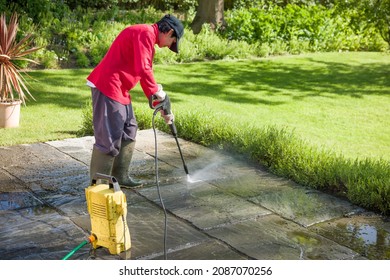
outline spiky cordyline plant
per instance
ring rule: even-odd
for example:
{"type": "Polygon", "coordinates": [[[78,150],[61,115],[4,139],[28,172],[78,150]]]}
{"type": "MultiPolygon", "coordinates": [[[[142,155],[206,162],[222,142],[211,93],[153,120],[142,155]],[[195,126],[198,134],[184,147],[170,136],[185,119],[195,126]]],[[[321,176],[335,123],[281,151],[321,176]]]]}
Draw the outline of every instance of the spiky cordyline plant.
{"type": "Polygon", "coordinates": [[[14,61],[19,60],[30,61],[28,62],[37,63],[25,56],[38,50],[40,47],[31,47],[32,41],[32,34],[28,34],[18,42],[16,42],[16,38],[18,26],[18,18],[16,13],[12,14],[8,25],[7,25],[5,12],[0,15],[0,102],[6,102],[20,100],[25,104],[27,97],[27,95],[34,99],[27,87],[25,83],[25,78],[20,74],[26,72],[17,66],[14,61]]]}

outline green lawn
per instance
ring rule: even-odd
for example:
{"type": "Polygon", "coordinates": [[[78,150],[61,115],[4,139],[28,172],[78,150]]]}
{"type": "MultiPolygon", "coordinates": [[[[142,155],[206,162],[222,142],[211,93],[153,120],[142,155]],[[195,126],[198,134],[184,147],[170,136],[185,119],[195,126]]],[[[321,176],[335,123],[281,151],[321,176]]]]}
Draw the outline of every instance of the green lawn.
{"type": "Polygon", "coordinates": [[[350,157],[383,157],[390,160],[390,55],[375,53],[328,53],[272,58],[250,61],[232,61],[179,65],[159,67],[157,76],[164,84],[174,103],[173,109],[184,110],[202,109],[228,115],[233,119],[261,126],[274,124],[292,129],[301,137],[316,145],[322,146],[350,157]]]}
{"type": "MultiPolygon", "coordinates": [[[[155,66],[156,80],[163,85],[171,100],[176,117],[180,117],[181,112],[202,110],[230,117],[241,123],[250,123],[257,126],[277,125],[294,131],[298,136],[312,144],[341,153],[347,157],[355,158],[372,157],[390,160],[390,55],[381,53],[326,53],[294,56],[285,56],[243,61],[223,61],[155,66]]],[[[0,145],[12,145],[75,137],[82,121],[81,109],[90,97],[90,90],[85,84],[85,79],[91,69],[61,70],[32,71],[31,74],[38,82],[31,82],[31,91],[37,100],[28,102],[26,107],[22,108],[22,117],[20,129],[0,129],[0,145]]],[[[147,101],[138,85],[133,94],[134,106],[148,106],[147,101]]]]}

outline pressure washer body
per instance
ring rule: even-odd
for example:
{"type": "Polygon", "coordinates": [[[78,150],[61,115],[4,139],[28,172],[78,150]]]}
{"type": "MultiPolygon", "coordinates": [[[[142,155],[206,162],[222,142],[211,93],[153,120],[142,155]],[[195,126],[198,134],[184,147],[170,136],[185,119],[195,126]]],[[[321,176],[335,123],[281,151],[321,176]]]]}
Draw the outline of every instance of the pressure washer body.
{"type": "Polygon", "coordinates": [[[91,186],[85,189],[86,199],[88,211],[91,219],[91,234],[97,237],[92,243],[93,248],[104,247],[108,249],[111,254],[118,254],[123,251],[128,251],[131,247],[130,233],[126,222],[127,212],[127,203],[125,194],[121,190],[119,185],[115,177],[97,173],[93,178],[91,186]],[[100,182],[108,182],[108,184],[97,184],[98,180],[100,182]]]}

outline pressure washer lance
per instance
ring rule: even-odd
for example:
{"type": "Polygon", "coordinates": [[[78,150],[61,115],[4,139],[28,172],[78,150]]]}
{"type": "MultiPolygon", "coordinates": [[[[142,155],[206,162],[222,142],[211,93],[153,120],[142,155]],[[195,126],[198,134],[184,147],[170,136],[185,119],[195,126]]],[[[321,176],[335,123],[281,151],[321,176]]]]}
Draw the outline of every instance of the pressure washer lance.
{"type": "MultiPolygon", "coordinates": [[[[156,97],[153,95],[151,99],[149,99],[149,104],[151,108],[155,110],[155,115],[158,111],[162,110],[165,115],[168,115],[172,113],[170,100],[168,95],[166,95],[165,99],[155,105],[154,104],[153,102],[156,101],[156,97]]],[[[176,141],[181,158],[183,165],[184,170],[187,176],[187,179],[189,179],[189,174],[188,169],[183,156],[180,145],[178,140],[177,131],[174,121],[172,120],[171,124],[169,124],[170,129],[172,134],[176,141]]]]}

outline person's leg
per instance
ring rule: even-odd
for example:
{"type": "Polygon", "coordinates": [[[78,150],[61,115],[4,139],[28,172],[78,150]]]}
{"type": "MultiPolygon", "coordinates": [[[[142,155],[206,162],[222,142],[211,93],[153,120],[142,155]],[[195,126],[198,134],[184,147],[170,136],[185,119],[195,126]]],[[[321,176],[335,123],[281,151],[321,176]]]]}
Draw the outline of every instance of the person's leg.
{"type": "Polygon", "coordinates": [[[110,155],[104,153],[99,149],[95,146],[93,146],[93,147],[90,166],[90,180],[96,179],[96,174],[98,173],[106,175],[111,175],[113,163],[114,161],[114,157],[110,155]]]}
{"type": "Polygon", "coordinates": [[[92,180],[96,173],[100,173],[106,175],[112,175],[112,169],[115,157],[119,154],[124,125],[126,118],[126,110],[125,106],[108,98],[104,95],[96,88],[92,88],[93,118],[94,135],[95,141],[92,152],[90,168],[90,179],[92,180]]]}
{"type": "Polygon", "coordinates": [[[136,119],[134,114],[133,109],[131,104],[126,106],[126,120],[124,126],[121,145],[120,152],[115,158],[112,171],[112,175],[118,180],[119,184],[125,187],[134,187],[139,186],[143,184],[143,182],[135,179],[130,176],[130,165],[134,152],[136,135],[138,127],[136,119]]]}

